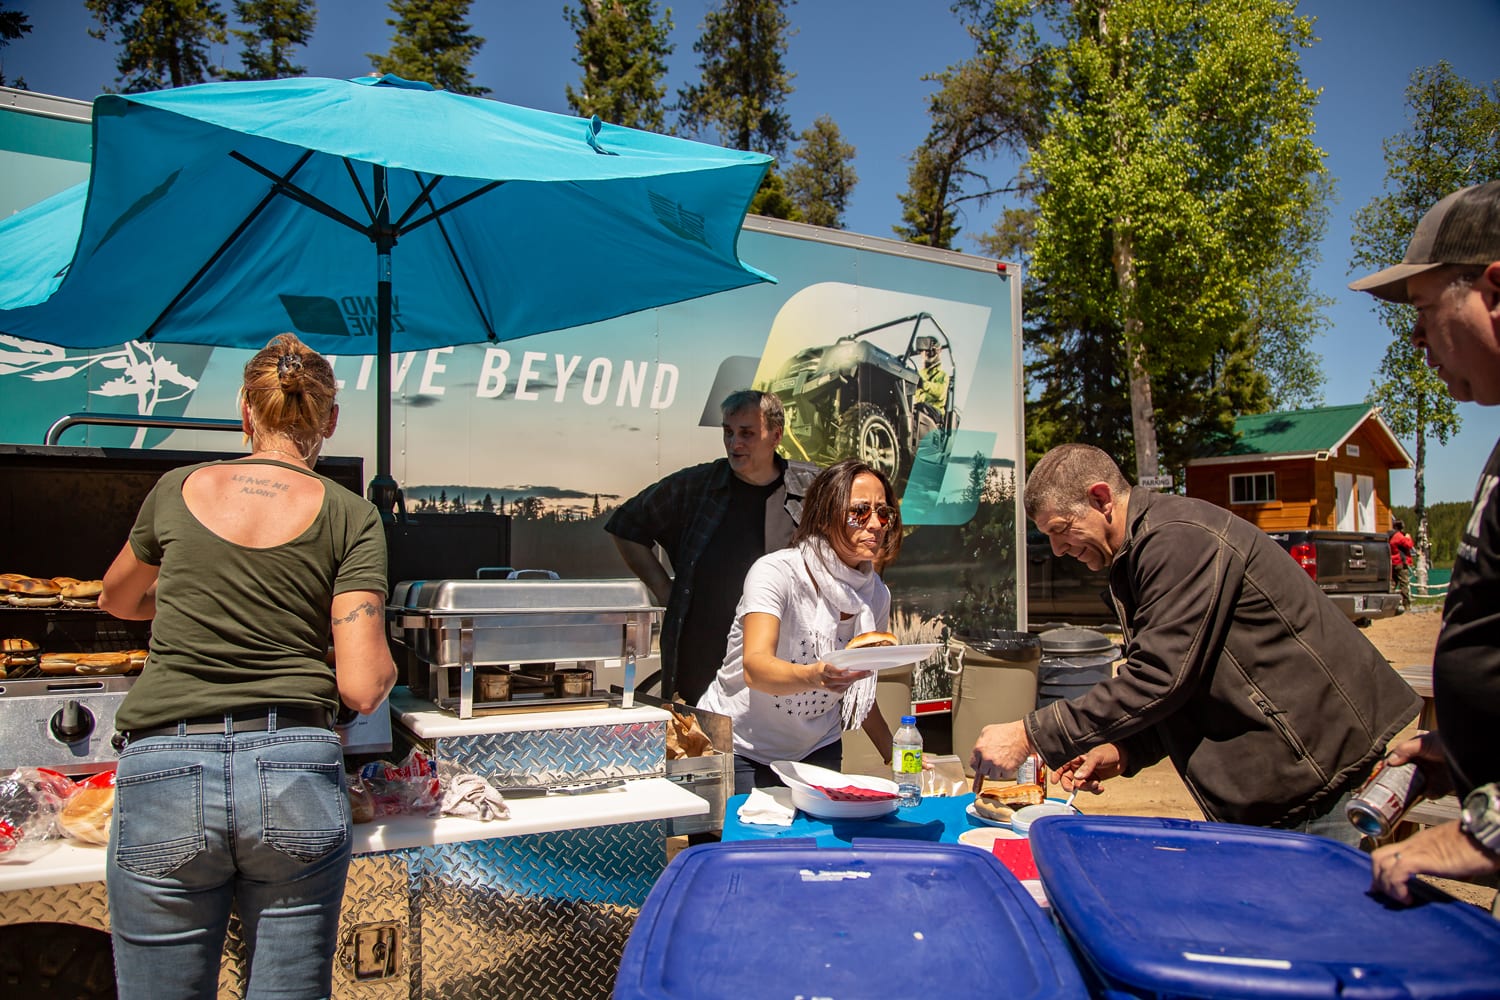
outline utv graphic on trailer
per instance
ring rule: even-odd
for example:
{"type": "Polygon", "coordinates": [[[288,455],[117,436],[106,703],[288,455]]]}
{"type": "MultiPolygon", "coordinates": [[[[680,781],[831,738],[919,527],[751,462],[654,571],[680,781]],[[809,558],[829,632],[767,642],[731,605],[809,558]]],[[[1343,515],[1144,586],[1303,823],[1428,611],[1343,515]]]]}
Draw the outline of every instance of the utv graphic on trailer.
{"type": "Polygon", "coordinates": [[[899,495],[918,456],[941,467],[946,461],[960,417],[955,407],[955,368],[948,337],[930,314],[922,312],[863,329],[830,345],[808,348],[791,357],[769,386],[782,400],[786,413],[784,449],[793,457],[825,465],[846,457],[857,457],[890,477],[899,495]],[[910,324],[904,350],[893,355],[870,340],[870,335],[910,324]],[[938,435],[923,447],[922,442],[932,434],[938,435]]]}

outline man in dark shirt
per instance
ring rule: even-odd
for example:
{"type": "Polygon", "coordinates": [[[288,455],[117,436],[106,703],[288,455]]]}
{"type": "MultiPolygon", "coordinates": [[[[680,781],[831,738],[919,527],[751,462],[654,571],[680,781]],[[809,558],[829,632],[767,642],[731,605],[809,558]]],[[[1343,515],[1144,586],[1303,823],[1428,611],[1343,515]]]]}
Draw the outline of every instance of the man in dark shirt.
{"type": "MultiPolygon", "coordinates": [[[[1453,789],[1464,799],[1461,818],[1376,850],[1372,856],[1374,888],[1401,901],[1410,900],[1409,879],[1422,874],[1470,880],[1500,872],[1500,645],[1500,446],[1498,442],[1480,475],[1473,506],[1455,558],[1433,665],[1433,687],[1438,731],[1399,745],[1389,757],[1393,764],[1416,759],[1427,779],[1426,793],[1432,797],[1453,789]]],[[[1410,339],[1444,381],[1455,399],[1500,406],[1500,180],[1453,192],[1433,206],[1418,223],[1402,263],[1352,283],[1349,287],[1417,309],[1410,339]]]]}
{"type": "Polygon", "coordinates": [[[784,431],[784,409],[775,394],[743,389],[728,396],[721,406],[726,458],[678,471],[653,484],[615,510],[605,526],[630,569],[650,588],[657,601],[666,607],[661,633],[662,695],[695,704],[719,669],[746,573],[757,557],[788,545],[799,518],[803,493],[817,471],[814,465],[788,462],[775,453],[784,431]],[[674,572],[670,574],[651,546],[660,545],[674,572]]]}

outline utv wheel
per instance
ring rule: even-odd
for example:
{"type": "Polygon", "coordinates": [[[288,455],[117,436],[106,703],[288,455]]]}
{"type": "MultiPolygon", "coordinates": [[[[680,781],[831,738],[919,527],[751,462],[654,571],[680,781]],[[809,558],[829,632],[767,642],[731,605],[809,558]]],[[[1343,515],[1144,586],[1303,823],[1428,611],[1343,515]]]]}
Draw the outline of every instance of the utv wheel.
{"type": "Polygon", "coordinates": [[[856,457],[867,465],[882,472],[894,482],[899,478],[902,462],[900,439],[893,423],[875,404],[863,403],[846,410],[840,419],[839,440],[839,454],[846,457],[856,457]]]}

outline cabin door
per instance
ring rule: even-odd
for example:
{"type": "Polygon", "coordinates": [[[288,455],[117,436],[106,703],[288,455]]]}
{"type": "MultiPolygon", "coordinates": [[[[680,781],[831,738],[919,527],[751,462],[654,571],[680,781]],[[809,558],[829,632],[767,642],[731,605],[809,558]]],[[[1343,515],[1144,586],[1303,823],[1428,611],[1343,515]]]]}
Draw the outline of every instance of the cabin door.
{"type": "Polygon", "coordinates": [[[1356,531],[1354,496],[1354,477],[1351,473],[1335,472],[1334,479],[1336,494],[1336,511],[1337,517],[1336,530],[1347,531],[1356,531]]]}

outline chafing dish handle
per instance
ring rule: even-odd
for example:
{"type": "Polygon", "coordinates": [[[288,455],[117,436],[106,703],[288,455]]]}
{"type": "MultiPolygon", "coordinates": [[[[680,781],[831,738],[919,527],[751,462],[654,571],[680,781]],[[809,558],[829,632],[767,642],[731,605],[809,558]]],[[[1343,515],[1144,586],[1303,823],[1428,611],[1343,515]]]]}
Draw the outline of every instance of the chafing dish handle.
{"type": "Polygon", "coordinates": [[[472,618],[460,618],[460,658],[461,662],[459,719],[471,719],[473,714],[474,668],[474,624],[472,618]]]}
{"type": "Polygon", "coordinates": [[[633,708],[635,683],[636,661],[634,651],[626,654],[623,681],[623,692],[621,706],[623,710],[633,708]]]}

